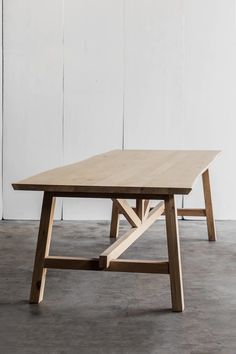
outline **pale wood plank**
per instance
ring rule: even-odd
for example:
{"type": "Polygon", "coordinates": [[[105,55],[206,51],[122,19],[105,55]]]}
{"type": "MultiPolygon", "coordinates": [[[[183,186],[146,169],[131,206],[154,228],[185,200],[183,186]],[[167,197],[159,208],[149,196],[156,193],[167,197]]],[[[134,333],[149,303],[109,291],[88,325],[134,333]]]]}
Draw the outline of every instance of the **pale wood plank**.
{"type": "Polygon", "coordinates": [[[156,261],[150,260],[137,260],[129,259],[131,260],[123,259],[118,259],[113,261],[111,261],[108,269],[106,269],[110,271],[121,272],[129,272],[142,273],[169,274],[169,263],[167,262],[156,261]]]}
{"type": "Polygon", "coordinates": [[[55,199],[50,193],[46,192],[44,194],[41,215],[38,238],[34,266],[30,297],[30,303],[37,303],[42,302],[43,298],[46,276],[46,270],[44,267],[44,260],[48,255],[50,246],[52,230],[53,220],[55,205],[55,199]]]}
{"type": "MultiPolygon", "coordinates": [[[[202,217],[206,216],[206,209],[196,208],[179,208],[181,209],[177,209],[177,215],[180,216],[193,216],[202,217]]],[[[154,208],[150,208],[151,211],[154,208]]],[[[165,215],[165,212],[163,212],[163,215],[165,215]]]]}
{"type": "Polygon", "coordinates": [[[141,220],[133,209],[128,203],[125,199],[116,199],[120,212],[124,215],[127,220],[133,227],[137,227],[141,225],[141,220]]]}
{"type": "MultiPolygon", "coordinates": [[[[154,192],[151,194],[145,195],[147,194],[136,194],[119,192],[115,193],[105,192],[94,192],[96,193],[88,192],[63,192],[51,191],[51,192],[55,197],[66,198],[99,198],[120,199],[129,199],[144,198],[152,200],[163,200],[165,196],[165,195],[161,194],[157,194],[154,192]]],[[[136,208],[132,208],[135,212],[136,212],[136,208]]]]}
{"type": "Polygon", "coordinates": [[[111,218],[110,233],[110,237],[113,238],[117,238],[119,233],[119,225],[120,213],[118,204],[116,200],[113,200],[112,203],[112,214],[111,218]]]}
{"type": "Polygon", "coordinates": [[[205,203],[206,211],[207,224],[208,232],[208,237],[209,241],[216,241],[217,238],[216,233],[215,222],[214,218],[212,201],[211,194],[211,188],[210,183],[209,170],[206,170],[202,175],[203,186],[205,203]]]}
{"type": "Polygon", "coordinates": [[[131,272],[140,273],[169,274],[169,262],[165,261],[143,260],[127,259],[112,260],[108,268],[102,269],[99,265],[99,259],[97,258],[66,257],[53,256],[49,256],[45,258],[44,265],[45,268],[56,269],[86,270],[108,271],[119,272],[131,272]]]}
{"type": "Polygon", "coordinates": [[[144,217],[145,209],[144,210],[145,206],[145,200],[143,199],[136,199],[136,212],[141,221],[143,221],[144,217]]]}
{"type": "Polygon", "coordinates": [[[100,256],[100,267],[105,268],[109,267],[110,261],[116,259],[135,241],[152,225],[163,212],[164,208],[164,204],[165,203],[161,202],[151,211],[148,217],[139,227],[131,229],[122,236],[103,252],[100,256]]]}
{"type": "Polygon", "coordinates": [[[193,216],[202,217],[206,216],[206,211],[205,209],[195,208],[181,208],[183,209],[178,209],[177,211],[177,215],[180,216],[193,216]]]}
{"type": "Polygon", "coordinates": [[[183,293],[182,272],[180,252],[179,239],[177,217],[177,212],[175,204],[175,200],[173,195],[170,195],[165,201],[166,226],[167,234],[167,239],[169,259],[169,267],[171,288],[172,306],[173,311],[180,312],[184,310],[184,297],[183,293]]]}
{"type": "Polygon", "coordinates": [[[44,266],[45,268],[64,269],[85,270],[100,270],[99,264],[99,260],[100,259],[96,258],[66,257],[58,256],[49,256],[45,258],[44,262],[44,266]]]}
{"type": "MultiPolygon", "coordinates": [[[[196,178],[202,174],[219,153],[218,151],[212,151],[156,150],[116,150],[96,156],[78,163],[62,167],[49,171],[40,174],[22,181],[13,184],[14,189],[43,190],[48,190],[56,192],[76,192],[106,194],[112,193],[142,196],[146,195],[169,194],[187,194],[191,191],[196,178]]],[[[140,199],[152,199],[147,196],[140,199]]]]}
{"type": "Polygon", "coordinates": [[[146,219],[147,218],[150,211],[150,200],[145,200],[144,203],[144,219],[146,219]]]}

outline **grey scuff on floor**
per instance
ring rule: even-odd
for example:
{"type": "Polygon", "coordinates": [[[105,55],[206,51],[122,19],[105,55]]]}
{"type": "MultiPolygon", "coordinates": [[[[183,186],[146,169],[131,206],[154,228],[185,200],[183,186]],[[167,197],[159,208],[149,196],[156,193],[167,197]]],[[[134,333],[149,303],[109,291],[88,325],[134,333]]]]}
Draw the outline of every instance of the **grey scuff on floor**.
{"type": "MultiPolygon", "coordinates": [[[[39,305],[28,305],[28,300],[38,227],[38,222],[1,221],[0,226],[0,354],[34,354],[38,353],[53,354],[71,353],[90,354],[96,353],[107,354],[236,354],[236,222],[217,222],[218,241],[209,243],[207,238],[205,221],[179,221],[180,231],[186,311],[182,313],[171,313],[169,278],[167,275],[158,275],[61,270],[48,270],[44,302],[39,305]]],[[[98,256],[109,244],[109,222],[67,222],[55,222],[51,254],[77,256],[98,256]]],[[[123,255],[132,258],[150,258],[167,259],[166,247],[165,228],[163,221],[158,221],[123,255]]],[[[122,226],[123,231],[127,226],[124,222],[122,226]]]]}

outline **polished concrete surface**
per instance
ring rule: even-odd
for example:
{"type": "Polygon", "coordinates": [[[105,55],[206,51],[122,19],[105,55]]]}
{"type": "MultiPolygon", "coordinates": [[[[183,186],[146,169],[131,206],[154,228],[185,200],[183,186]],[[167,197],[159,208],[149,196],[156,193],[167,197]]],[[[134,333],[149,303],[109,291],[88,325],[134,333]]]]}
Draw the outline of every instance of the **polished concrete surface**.
{"type": "MultiPolygon", "coordinates": [[[[64,353],[134,354],[236,354],[236,222],[217,222],[218,241],[209,243],[207,237],[205,221],[179,221],[180,228],[186,311],[182,313],[171,313],[169,279],[168,275],[160,275],[62,270],[48,270],[44,302],[39,305],[29,305],[27,301],[29,294],[32,270],[37,234],[38,222],[1,221],[0,226],[0,354],[64,353]]],[[[96,256],[109,245],[109,224],[105,222],[56,222],[54,228],[51,255],[96,256]]],[[[163,221],[158,221],[123,255],[132,258],[152,258],[165,259],[166,253],[165,227],[163,221]]],[[[123,222],[122,229],[126,229],[127,225],[123,222]]]]}

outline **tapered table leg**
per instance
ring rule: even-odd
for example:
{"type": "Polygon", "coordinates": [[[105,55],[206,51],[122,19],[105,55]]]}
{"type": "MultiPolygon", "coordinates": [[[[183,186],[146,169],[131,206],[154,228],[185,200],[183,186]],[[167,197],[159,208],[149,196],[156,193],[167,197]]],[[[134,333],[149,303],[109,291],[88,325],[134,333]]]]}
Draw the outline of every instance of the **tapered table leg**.
{"type": "Polygon", "coordinates": [[[210,183],[209,170],[206,170],[202,175],[203,186],[205,203],[206,214],[208,233],[208,237],[209,241],[216,241],[217,237],[216,236],[215,222],[213,212],[212,200],[211,195],[211,188],[210,183]]]}
{"type": "Polygon", "coordinates": [[[110,230],[110,237],[113,238],[117,238],[119,233],[119,217],[120,219],[118,203],[117,204],[116,200],[113,200],[112,209],[111,223],[110,230]]]}
{"type": "Polygon", "coordinates": [[[165,201],[165,213],[166,221],[167,239],[169,259],[169,268],[171,289],[172,307],[173,311],[180,312],[184,311],[184,300],[182,278],[182,272],[180,252],[179,239],[177,217],[177,211],[176,209],[174,195],[169,195],[165,201]]]}
{"type": "Polygon", "coordinates": [[[43,267],[44,265],[44,260],[46,256],[48,256],[49,252],[51,237],[53,221],[54,212],[55,204],[55,199],[49,192],[44,193],[41,215],[38,238],[35,259],[32,281],[30,299],[30,303],[40,303],[43,299],[44,290],[46,277],[46,273],[47,269],[43,267]]]}

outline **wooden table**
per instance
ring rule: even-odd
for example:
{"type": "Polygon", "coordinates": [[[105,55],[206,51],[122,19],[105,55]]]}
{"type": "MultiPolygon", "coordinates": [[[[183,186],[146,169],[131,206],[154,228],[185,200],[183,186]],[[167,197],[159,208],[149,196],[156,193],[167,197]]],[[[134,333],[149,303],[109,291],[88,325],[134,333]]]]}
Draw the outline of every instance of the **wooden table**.
{"type": "Polygon", "coordinates": [[[74,164],[50,170],[13,184],[14,189],[19,190],[44,191],[43,201],[31,290],[30,303],[39,303],[43,298],[47,268],[95,270],[122,272],[155,273],[169,274],[171,287],[172,309],[179,312],[184,311],[184,302],[177,216],[205,216],[207,220],[208,234],[209,241],[216,241],[216,236],[211,196],[210,184],[208,167],[220,151],[181,151],[162,150],[158,151],[146,150],[114,150],[74,164]],[[50,256],[49,253],[55,203],[56,197],[111,198],[113,202],[110,236],[115,238],[114,243],[96,258],[83,258],[50,256]],[[120,255],[152,225],[161,215],[165,215],[168,247],[168,261],[149,260],[119,259],[120,255]],[[205,209],[176,209],[175,200],[175,195],[185,195],[190,193],[197,178],[202,175],[205,204],[205,209]],[[131,226],[130,230],[118,238],[119,224],[119,214],[123,214],[131,226]],[[136,199],[136,205],[133,209],[125,199],[136,199]],[[154,208],[150,208],[150,200],[161,200],[154,208]]]}

